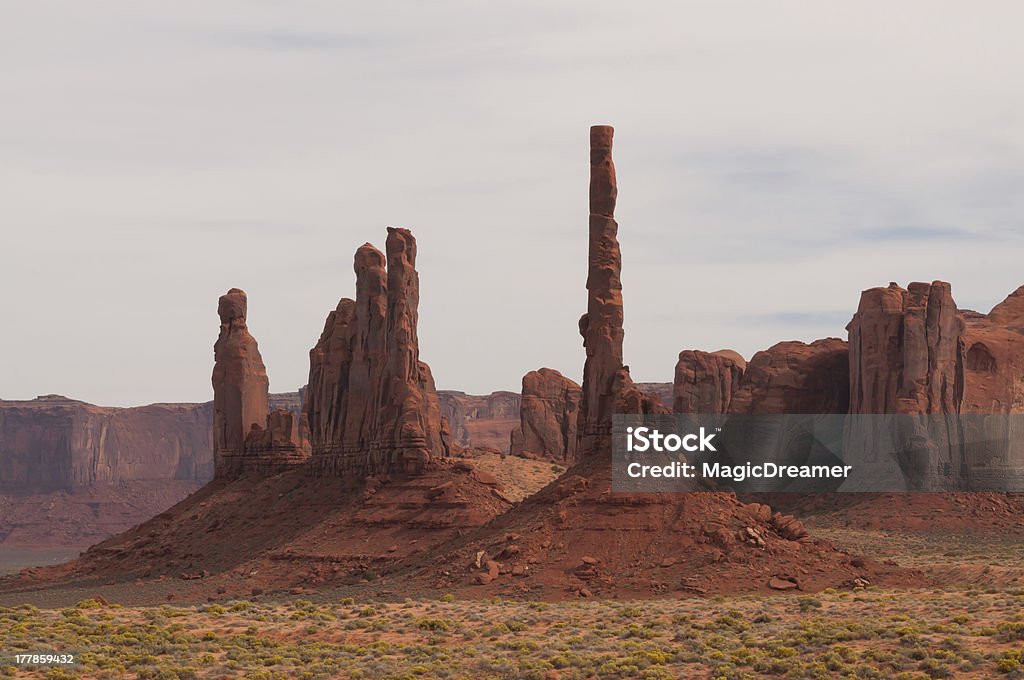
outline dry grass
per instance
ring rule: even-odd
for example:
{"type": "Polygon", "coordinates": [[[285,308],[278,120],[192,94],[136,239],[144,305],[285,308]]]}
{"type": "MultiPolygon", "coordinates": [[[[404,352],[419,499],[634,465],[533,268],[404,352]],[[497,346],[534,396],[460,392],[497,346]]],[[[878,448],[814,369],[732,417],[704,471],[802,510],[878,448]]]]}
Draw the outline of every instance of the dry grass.
{"type": "Polygon", "coordinates": [[[348,601],[319,605],[305,600],[258,604],[240,601],[194,607],[121,608],[88,601],[64,610],[41,610],[28,606],[0,610],[0,648],[9,655],[21,651],[76,651],[82,664],[58,669],[0,667],[0,672],[35,677],[144,678],[566,678],[785,677],[790,678],[873,677],[877,678],[1024,677],[1024,591],[869,591],[826,592],[815,596],[751,597],[671,601],[575,601],[558,603],[435,600],[385,604],[348,601]]]}

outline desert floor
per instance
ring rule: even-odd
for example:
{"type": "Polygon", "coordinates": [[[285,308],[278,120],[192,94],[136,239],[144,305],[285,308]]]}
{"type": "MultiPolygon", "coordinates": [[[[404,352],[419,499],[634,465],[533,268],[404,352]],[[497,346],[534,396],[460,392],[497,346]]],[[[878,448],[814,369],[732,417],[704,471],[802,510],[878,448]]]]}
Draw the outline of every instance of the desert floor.
{"type": "Polygon", "coordinates": [[[904,534],[844,529],[827,532],[830,539],[922,569],[937,585],[921,590],[866,589],[817,593],[630,601],[580,599],[556,603],[500,600],[459,600],[440,592],[399,599],[385,578],[347,591],[323,591],[284,598],[280,595],[187,606],[132,606],[132,585],[99,586],[95,592],[59,588],[18,596],[35,602],[20,604],[5,596],[0,603],[0,673],[23,677],[154,678],[330,678],[671,678],[820,677],[931,678],[991,677],[1024,678],[1024,548],[1019,539],[931,533],[904,534]],[[16,666],[12,654],[24,652],[75,652],[77,665],[61,667],[16,666]]]}

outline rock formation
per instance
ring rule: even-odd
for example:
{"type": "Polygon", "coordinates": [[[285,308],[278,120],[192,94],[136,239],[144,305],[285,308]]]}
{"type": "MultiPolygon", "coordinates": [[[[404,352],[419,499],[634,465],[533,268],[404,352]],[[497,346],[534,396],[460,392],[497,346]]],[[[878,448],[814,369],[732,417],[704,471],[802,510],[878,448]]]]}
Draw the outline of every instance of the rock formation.
{"type": "Polygon", "coordinates": [[[721,350],[711,353],[698,350],[685,350],[679,354],[673,386],[673,412],[678,413],[703,414],[725,414],[729,412],[734,392],[739,386],[740,380],[746,367],[746,362],[739,354],[731,350],[721,350]]]}
{"type": "Polygon", "coordinates": [[[841,414],[847,412],[849,401],[849,364],[847,343],[837,338],[826,338],[808,344],[797,341],[780,342],[768,349],[756,353],[747,365],[732,398],[728,412],[738,414],[841,414]]]}
{"type": "Polygon", "coordinates": [[[853,559],[825,544],[815,544],[797,519],[775,514],[765,505],[741,503],[733,493],[615,493],[612,489],[611,459],[613,414],[665,413],[660,401],[637,388],[622,362],[623,310],[619,279],[620,257],[613,214],[616,191],[611,155],[612,128],[598,125],[591,129],[590,234],[587,314],[579,322],[586,352],[579,417],[576,462],[558,479],[454,546],[447,554],[427,556],[413,567],[434,575],[435,589],[449,589],[467,582],[492,588],[489,592],[611,597],[634,597],[666,592],[707,593],[734,590],[767,590],[785,574],[790,588],[800,578],[802,589],[833,586],[868,574],[875,583],[887,570],[863,558],[853,559]],[[459,574],[458,565],[464,565],[469,574],[459,574]]]}
{"type": "Polygon", "coordinates": [[[577,426],[578,439],[577,456],[608,456],[611,444],[612,418],[613,413],[640,413],[658,409],[659,402],[637,389],[623,363],[623,305],[621,280],[621,255],[617,238],[618,225],[614,217],[617,195],[617,185],[612,153],[613,129],[609,126],[592,126],[590,134],[590,200],[587,292],[588,296],[587,312],[578,321],[586,354],[580,411],[577,426]]]}
{"type": "Polygon", "coordinates": [[[255,338],[250,334],[246,323],[247,311],[247,297],[243,290],[232,288],[219,301],[220,332],[214,348],[215,362],[212,379],[214,394],[214,454],[217,476],[227,473],[229,466],[225,460],[243,455],[246,437],[253,425],[262,427],[266,421],[269,401],[269,381],[255,338]]]}
{"type": "Polygon", "coordinates": [[[304,447],[297,422],[288,411],[279,410],[269,413],[269,381],[256,341],[246,328],[247,300],[245,292],[234,287],[219,299],[220,332],[214,348],[215,362],[212,379],[214,391],[214,413],[213,442],[216,477],[231,478],[247,472],[274,474],[292,466],[304,464],[309,452],[304,447]]]}
{"type": "Polygon", "coordinates": [[[510,434],[520,423],[521,394],[507,391],[497,391],[487,395],[470,395],[459,391],[439,390],[437,394],[442,415],[447,419],[450,428],[451,444],[467,449],[491,449],[502,452],[508,449],[510,434]]]}
{"type": "Polygon", "coordinates": [[[964,391],[961,411],[979,413],[1024,413],[1024,286],[1020,286],[986,315],[968,311],[961,312],[965,321],[964,340],[964,391]]]}
{"type": "Polygon", "coordinates": [[[310,456],[300,432],[300,419],[287,410],[277,409],[268,413],[265,427],[253,424],[244,442],[244,454],[232,460],[234,467],[231,474],[235,475],[247,472],[254,472],[265,475],[275,474],[291,466],[304,464],[310,456]]]}
{"type": "Polygon", "coordinates": [[[510,441],[510,454],[515,455],[547,459],[563,464],[575,462],[577,431],[576,425],[581,395],[581,387],[554,369],[542,368],[525,374],[522,380],[522,398],[519,427],[512,431],[510,441]]]}
{"type": "Polygon", "coordinates": [[[857,312],[848,326],[850,345],[851,414],[942,414],[959,412],[963,396],[963,340],[964,324],[953,301],[949,283],[937,281],[931,284],[911,283],[906,291],[893,282],[887,288],[875,288],[863,291],[857,312]]]}
{"type": "Polygon", "coordinates": [[[60,547],[89,545],[158,514],[202,486],[213,476],[212,440],[212,404],[160,404],[131,408],[103,407],[52,395],[29,401],[0,401],[0,553],[5,546],[60,547]]]}
{"type": "Polygon", "coordinates": [[[919,418],[892,420],[893,428],[880,429],[875,422],[859,418],[848,423],[844,437],[844,458],[858,467],[865,479],[884,480],[886,486],[903,485],[912,490],[950,490],[964,485],[963,441],[958,418],[963,396],[963,342],[964,322],[954,303],[948,283],[937,281],[930,283],[911,283],[906,290],[892,282],[888,287],[864,290],[857,312],[848,326],[850,345],[850,413],[854,415],[887,414],[919,418]]]}
{"type": "Polygon", "coordinates": [[[986,315],[965,311],[961,313],[965,321],[964,344],[962,413],[993,414],[991,418],[968,417],[964,457],[969,466],[972,488],[979,489],[987,488],[1024,490],[1024,417],[1004,417],[1010,414],[1024,414],[1024,285],[1013,292],[986,315]],[[985,437],[979,437],[970,429],[985,427],[985,437]],[[992,434],[1003,438],[1000,446],[993,446],[992,434]]]}
{"type": "Polygon", "coordinates": [[[443,439],[440,409],[433,380],[428,365],[419,360],[417,329],[419,290],[415,239],[407,229],[389,227],[386,245],[387,257],[368,243],[359,248],[355,256],[356,300],[342,299],[336,310],[329,315],[324,331],[310,354],[310,374],[306,405],[313,454],[310,467],[312,474],[328,476],[362,476],[395,470],[418,471],[432,459],[448,456],[448,443],[443,439]]]}

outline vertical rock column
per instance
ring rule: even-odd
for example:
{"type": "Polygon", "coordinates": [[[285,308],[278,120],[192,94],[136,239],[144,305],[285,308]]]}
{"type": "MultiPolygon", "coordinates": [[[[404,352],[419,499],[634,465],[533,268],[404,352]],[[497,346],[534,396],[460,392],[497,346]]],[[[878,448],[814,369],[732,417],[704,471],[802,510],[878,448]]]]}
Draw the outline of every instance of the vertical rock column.
{"type": "Polygon", "coordinates": [[[658,400],[642,392],[635,386],[623,361],[623,305],[621,280],[621,254],[617,238],[618,226],[614,216],[617,194],[616,176],[612,156],[613,127],[607,126],[592,126],[590,133],[590,200],[587,292],[588,297],[587,313],[580,318],[579,327],[586,353],[580,413],[577,426],[578,440],[576,456],[578,460],[610,456],[613,414],[667,413],[658,400]]]}
{"type": "Polygon", "coordinates": [[[613,409],[616,401],[615,390],[616,374],[623,366],[623,306],[620,277],[621,257],[617,236],[618,226],[614,216],[617,194],[616,176],[612,155],[613,128],[609,126],[593,126],[590,131],[589,237],[587,290],[588,294],[587,312],[580,320],[580,329],[586,354],[578,430],[579,438],[578,455],[585,456],[597,451],[597,444],[606,439],[610,442],[613,409]]]}
{"type": "Polygon", "coordinates": [[[408,229],[389,227],[386,241],[388,294],[387,303],[386,363],[384,372],[382,409],[380,413],[374,450],[370,454],[373,467],[400,467],[414,472],[432,458],[447,455],[447,445],[442,438],[440,409],[433,378],[428,365],[419,360],[418,332],[419,277],[416,268],[416,240],[408,229]]]}
{"type": "Polygon", "coordinates": [[[259,429],[267,422],[269,381],[256,341],[249,332],[246,324],[247,304],[246,294],[241,289],[233,288],[219,299],[218,312],[221,322],[219,335],[214,347],[215,363],[212,378],[214,393],[214,444],[215,476],[222,477],[231,474],[232,460],[243,455],[246,437],[254,425],[259,429]]]}

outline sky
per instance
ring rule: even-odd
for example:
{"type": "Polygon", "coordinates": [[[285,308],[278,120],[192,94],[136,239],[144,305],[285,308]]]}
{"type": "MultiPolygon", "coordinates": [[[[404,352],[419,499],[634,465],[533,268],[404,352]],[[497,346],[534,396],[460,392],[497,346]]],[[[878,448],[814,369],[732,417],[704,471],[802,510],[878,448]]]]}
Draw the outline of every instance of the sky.
{"type": "Polygon", "coordinates": [[[218,296],[235,286],[248,291],[250,329],[258,341],[274,391],[290,391],[307,382],[309,352],[339,298],[354,295],[353,253],[367,240],[383,249],[387,225],[408,226],[419,240],[421,358],[430,364],[439,388],[479,393],[518,389],[523,373],[547,365],[579,380],[584,358],[576,321],[585,309],[589,125],[614,125],[626,324],[625,357],[637,381],[670,381],[680,350],[733,348],[746,356],[781,341],[841,336],[864,288],[947,279],[960,306],[986,311],[1024,282],[1024,5],[1017,2],[675,2],[268,2],[42,2],[4,2],[0,44],[0,399],[24,399],[54,392],[107,406],[210,399],[218,296]]]}

